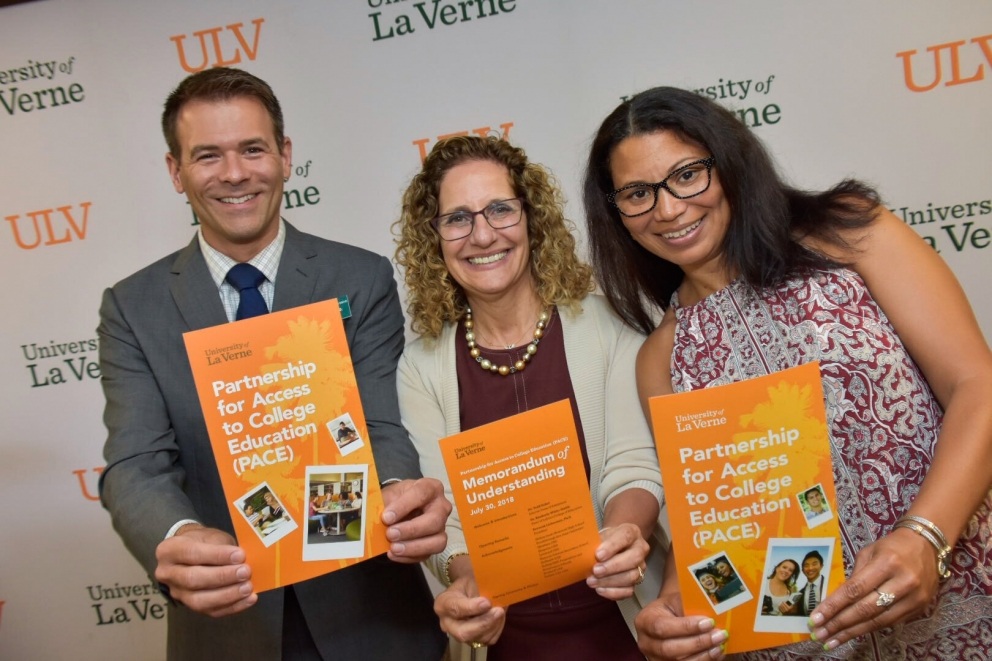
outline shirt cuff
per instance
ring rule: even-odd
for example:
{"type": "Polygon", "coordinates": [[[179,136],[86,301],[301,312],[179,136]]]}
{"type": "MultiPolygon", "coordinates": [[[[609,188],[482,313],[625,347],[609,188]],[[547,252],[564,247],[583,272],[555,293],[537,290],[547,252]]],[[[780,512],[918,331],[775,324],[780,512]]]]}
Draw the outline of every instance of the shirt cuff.
{"type": "Polygon", "coordinates": [[[181,528],[187,525],[194,524],[200,525],[199,521],[191,519],[184,519],[177,522],[169,529],[164,538],[166,540],[174,537],[181,528]]]}

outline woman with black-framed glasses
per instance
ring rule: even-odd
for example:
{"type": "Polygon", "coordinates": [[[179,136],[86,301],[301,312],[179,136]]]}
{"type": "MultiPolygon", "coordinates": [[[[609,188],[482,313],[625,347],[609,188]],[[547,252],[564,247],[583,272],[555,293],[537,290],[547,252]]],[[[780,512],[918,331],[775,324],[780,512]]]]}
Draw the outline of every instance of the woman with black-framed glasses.
{"type": "Polygon", "coordinates": [[[396,260],[404,272],[413,330],[423,336],[406,348],[397,373],[401,416],[419,453],[423,473],[441,479],[450,498],[451,490],[438,447],[439,438],[564,399],[570,400],[601,537],[595,566],[587,580],[505,608],[494,607],[476,586],[457,508],[447,521],[447,549],[429,559],[428,566],[446,588],[434,602],[443,627],[457,641],[487,648],[489,661],[564,658],[572,660],[643,659],[633,636],[633,620],[641,606],[635,587],[652,599],[660,581],[661,555],[648,562],[649,540],[657,531],[661,491],[656,451],[637,402],[633,363],[644,336],[623,325],[601,297],[591,295],[591,269],[577,258],[571,227],[564,217],[562,196],[547,170],[528,161],[524,151],[498,139],[463,136],[438,141],[404,194],[396,260]],[[648,564],[655,568],[645,581],[644,568],[648,564]]]}
{"type": "MultiPolygon", "coordinates": [[[[796,659],[827,653],[830,658],[875,659],[992,658],[992,491],[992,357],[960,285],[934,250],[882,205],[875,190],[850,179],[821,194],[796,190],[783,183],[763,145],[733,113],[693,92],[660,86],[634,96],[607,116],[593,141],[583,188],[594,267],[608,300],[629,325],[650,334],[639,354],[637,370],[640,398],[740,381],[818,359],[824,383],[845,566],[849,577],[842,587],[821,600],[810,615],[810,643],[743,654],[744,659],[796,659]]],[[[720,658],[727,633],[713,630],[714,620],[700,614],[684,614],[673,562],[669,562],[659,599],[636,620],[641,646],[651,659],[720,658]]]]}

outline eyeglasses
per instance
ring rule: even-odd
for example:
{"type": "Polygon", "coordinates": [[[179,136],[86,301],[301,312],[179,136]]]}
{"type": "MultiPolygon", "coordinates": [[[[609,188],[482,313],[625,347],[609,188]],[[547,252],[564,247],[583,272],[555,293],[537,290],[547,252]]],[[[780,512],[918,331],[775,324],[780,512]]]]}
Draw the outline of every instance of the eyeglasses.
{"type": "Polygon", "coordinates": [[[522,217],[523,199],[518,197],[492,202],[481,211],[468,211],[464,210],[438,216],[429,221],[443,240],[451,241],[463,238],[471,234],[474,228],[475,216],[481,214],[492,229],[503,229],[511,227],[519,223],[522,217]]]}
{"type": "Polygon", "coordinates": [[[627,185],[608,194],[607,199],[623,216],[636,217],[647,213],[654,209],[658,202],[659,188],[663,188],[677,199],[687,199],[701,194],[707,190],[711,182],[711,171],[715,161],[715,157],[708,157],[687,164],[675,170],[662,181],[651,184],[640,183],[627,185]]]}

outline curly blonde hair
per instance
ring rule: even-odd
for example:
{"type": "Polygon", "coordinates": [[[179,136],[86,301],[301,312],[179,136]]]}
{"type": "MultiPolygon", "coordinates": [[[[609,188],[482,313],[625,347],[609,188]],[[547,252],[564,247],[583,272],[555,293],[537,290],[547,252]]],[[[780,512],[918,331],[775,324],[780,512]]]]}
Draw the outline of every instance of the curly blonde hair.
{"type": "Polygon", "coordinates": [[[430,222],[437,216],[439,191],[442,178],[455,166],[470,161],[491,161],[507,167],[515,193],[523,198],[528,222],[529,245],[531,253],[530,268],[540,299],[545,306],[562,305],[577,308],[580,302],[594,287],[590,267],[578,258],[573,233],[574,225],[564,217],[564,198],[553,175],[542,166],[529,162],[523,150],[495,137],[455,136],[438,141],[404,193],[401,218],[393,224],[394,234],[398,234],[395,262],[402,267],[409,296],[408,311],[413,332],[437,338],[446,323],[455,322],[465,314],[467,302],[464,292],[448,271],[440,250],[440,238],[430,222]]]}

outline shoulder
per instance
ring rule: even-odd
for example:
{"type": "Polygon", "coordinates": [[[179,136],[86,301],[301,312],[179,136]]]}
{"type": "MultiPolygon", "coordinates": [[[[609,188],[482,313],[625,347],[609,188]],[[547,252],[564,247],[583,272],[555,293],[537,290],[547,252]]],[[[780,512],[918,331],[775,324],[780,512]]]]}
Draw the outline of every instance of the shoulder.
{"type": "Polygon", "coordinates": [[[370,268],[381,267],[390,263],[385,256],[364,248],[324,238],[298,230],[290,224],[286,223],[286,249],[303,251],[305,257],[315,257],[323,259],[329,259],[339,262],[346,261],[350,268],[366,266],[370,268]]]}
{"type": "Polygon", "coordinates": [[[641,334],[628,326],[617,316],[603,296],[591,293],[573,306],[559,306],[559,313],[565,328],[572,327],[587,329],[597,329],[602,334],[606,334],[611,336],[632,335],[643,338],[641,334]]]}
{"type": "Polygon", "coordinates": [[[199,255],[199,250],[192,245],[188,245],[142,268],[117,282],[110,288],[117,297],[124,297],[131,295],[147,295],[149,291],[159,288],[167,287],[169,283],[168,274],[175,272],[178,266],[199,255]]]}
{"type": "Polygon", "coordinates": [[[432,365],[440,365],[440,357],[442,352],[451,347],[458,325],[449,323],[444,326],[440,336],[434,337],[421,335],[414,340],[406,344],[401,359],[401,369],[421,372],[429,370],[432,365]]]}

